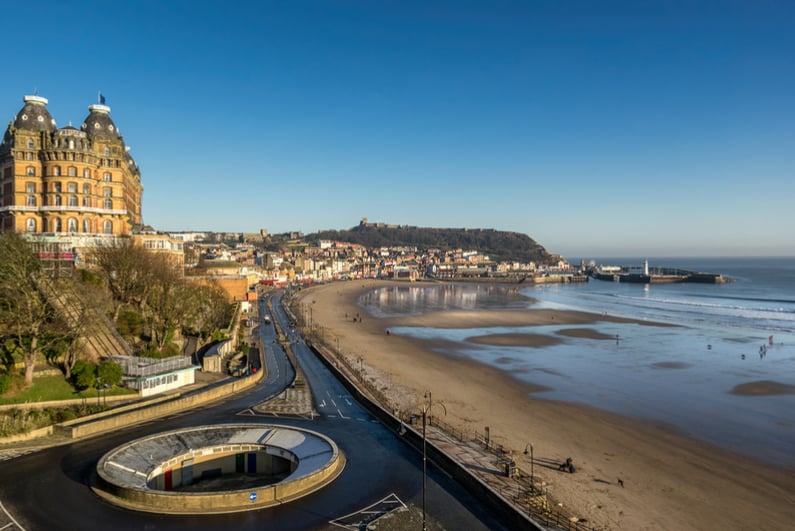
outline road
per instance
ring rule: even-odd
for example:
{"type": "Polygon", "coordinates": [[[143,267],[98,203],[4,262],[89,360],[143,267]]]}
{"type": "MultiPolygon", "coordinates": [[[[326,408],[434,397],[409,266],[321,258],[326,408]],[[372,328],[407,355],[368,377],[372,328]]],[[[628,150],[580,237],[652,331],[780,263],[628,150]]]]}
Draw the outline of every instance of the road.
{"type": "MultiPolygon", "coordinates": [[[[255,389],[222,402],[100,436],[13,457],[0,463],[0,531],[21,530],[173,530],[189,528],[199,530],[231,529],[248,530],[360,529],[382,507],[388,508],[404,504],[422,506],[422,457],[372,417],[344,388],[322,364],[293,331],[293,349],[313,393],[316,416],[291,416],[256,415],[251,407],[280,393],[293,382],[295,374],[284,351],[275,341],[273,324],[260,324],[259,332],[268,374],[255,389]],[[333,483],[304,498],[281,506],[249,512],[221,515],[176,516],[129,511],[104,502],[90,490],[89,483],[97,462],[104,453],[131,439],[177,428],[237,421],[289,425],[317,431],[333,439],[347,456],[348,462],[344,471],[333,483]]],[[[430,520],[436,520],[447,530],[508,530],[499,517],[435,467],[429,466],[427,489],[427,509],[430,520]]],[[[280,292],[260,300],[260,315],[265,315],[267,298],[273,296],[274,318],[289,331],[289,322],[279,304],[280,292]]]]}

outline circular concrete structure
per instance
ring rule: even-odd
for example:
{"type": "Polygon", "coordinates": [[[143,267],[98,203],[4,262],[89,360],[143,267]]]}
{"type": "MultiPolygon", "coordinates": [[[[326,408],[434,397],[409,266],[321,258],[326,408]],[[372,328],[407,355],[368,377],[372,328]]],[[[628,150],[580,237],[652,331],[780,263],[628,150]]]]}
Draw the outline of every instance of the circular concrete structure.
{"type": "Polygon", "coordinates": [[[222,424],[171,431],[138,439],[118,447],[103,456],[96,467],[97,475],[93,488],[98,494],[113,503],[135,510],[160,513],[184,514],[236,512],[263,508],[288,502],[318,490],[332,481],[341,473],[345,465],[345,457],[332,440],[316,432],[285,426],[258,424],[222,424]]]}

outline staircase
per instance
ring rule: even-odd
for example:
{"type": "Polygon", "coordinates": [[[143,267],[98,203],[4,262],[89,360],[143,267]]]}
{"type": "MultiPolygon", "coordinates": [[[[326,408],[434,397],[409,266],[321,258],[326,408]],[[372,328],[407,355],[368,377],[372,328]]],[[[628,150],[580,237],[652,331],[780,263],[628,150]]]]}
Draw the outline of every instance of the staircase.
{"type": "Polygon", "coordinates": [[[64,318],[66,322],[76,333],[85,355],[98,360],[112,356],[133,356],[133,351],[129,344],[123,339],[107,316],[91,304],[76,288],[72,281],[60,280],[42,280],[39,286],[54,309],[64,318]]]}

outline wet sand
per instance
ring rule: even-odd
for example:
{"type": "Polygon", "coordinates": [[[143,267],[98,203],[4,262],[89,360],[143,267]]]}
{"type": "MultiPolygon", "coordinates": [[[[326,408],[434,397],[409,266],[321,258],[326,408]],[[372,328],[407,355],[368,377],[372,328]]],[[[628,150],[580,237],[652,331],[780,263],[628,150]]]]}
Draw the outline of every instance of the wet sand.
{"type": "Polygon", "coordinates": [[[756,381],[738,385],[733,388],[729,393],[743,396],[751,396],[795,394],[795,386],[788,384],[766,380],[756,381]]]}
{"type": "MultiPolygon", "coordinates": [[[[795,517],[795,470],[777,468],[689,438],[658,423],[627,418],[584,405],[536,399],[530,393],[544,388],[527,384],[498,369],[446,354],[444,342],[428,342],[385,332],[396,326],[426,326],[460,328],[491,326],[584,325],[555,332],[569,342],[583,338],[604,339],[596,329],[599,321],[629,321],[604,315],[548,310],[438,312],[420,316],[378,319],[369,316],[355,303],[363,293],[391,283],[372,281],[337,282],[304,290],[298,295],[306,307],[311,306],[314,323],[323,327],[323,337],[332,348],[338,347],[352,362],[360,359],[368,379],[376,380],[399,408],[409,410],[418,407],[426,390],[432,391],[434,400],[446,404],[446,422],[477,434],[489,426],[492,440],[512,451],[519,467],[529,471],[529,457],[522,453],[528,443],[535,445],[535,473],[549,484],[550,496],[595,527],[628,530],[790,529],[795,517]],[[561,462],[570,455],[579,469],[575,474],[562,473],[549,463],[561,462]],[[351,318],[360,313],[361,321],[351,318]]],[[[482,335],[480,341],[499,341],[543,349],[534,333],[482,335]]],[[[761,386],[780,391],[778,386],[761,386]]],[[[676,368],[662,364],[660,368],[676,368]]]]}

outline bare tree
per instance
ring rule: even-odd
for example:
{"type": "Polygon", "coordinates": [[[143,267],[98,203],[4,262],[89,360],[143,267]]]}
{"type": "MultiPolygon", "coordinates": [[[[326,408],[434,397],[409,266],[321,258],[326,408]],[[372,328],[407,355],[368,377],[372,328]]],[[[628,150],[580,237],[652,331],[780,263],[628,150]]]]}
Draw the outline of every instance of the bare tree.
{"type": "Polygon", "coordinates": [[[32,381],[37,356],[42,352],[50,349],[53,344],[60,342],[69,334],[68,328],[48,302],[45,292],[46,286],[50,280],[29,243],[16,233],[5,233],[0,236],[0,335],[5,345],[21,356],[25,366],[25,383],[29,385],[32,381]]]}
{"type": "Polygon", "coordinates": [[[153,261],[154,255],[143,248],[134,244],[131,239],[117,239],[112,243],[97,248],[92,251],[92,258],[101,273],[114,301],[114,306],[112,318],[115,323],[122,307],[126,305],[135,306],[142,310],[145,308],[154,266],[153,261]]]}
{"type": "Polygon", "coordinates": [[[183,326],[186,332],[200,338],[200,342],[212,335],[214,331],[227,325],[232,311],[232,306],[228,301],[224,291],[216,283],[200,284],[187,279],[188,287],[192,294],[190,298],[191,304],[183,326]]]}
{"type": "Polygon", "coordinates": [[[180,329],[192,306],[195,302],[181,272],[175,269],[165,256],[153,254],[151,258],[149,277],[150,281],[146,304],[146,313],[150,324],[154,346],[161,351],[175,331],[180,329]]]}

